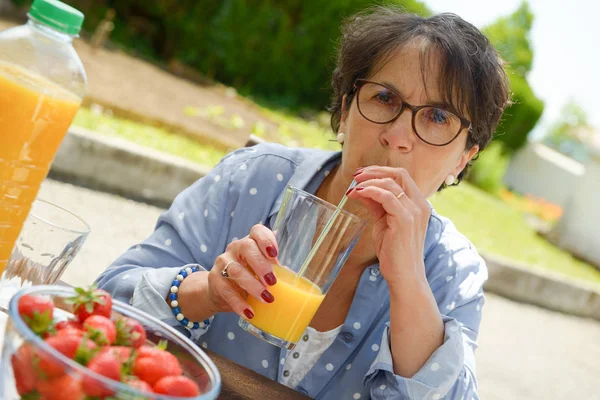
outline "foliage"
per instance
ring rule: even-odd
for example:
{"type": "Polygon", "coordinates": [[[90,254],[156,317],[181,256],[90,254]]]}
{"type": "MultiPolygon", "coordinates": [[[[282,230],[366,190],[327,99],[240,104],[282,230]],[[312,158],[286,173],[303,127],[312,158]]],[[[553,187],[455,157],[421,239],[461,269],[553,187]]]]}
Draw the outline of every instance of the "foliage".
{"type": "Polygon", "coordinates": [[[483,29],[504,60],[508,63],[506,70],[510,80],[510,84],[513,95],[513,105],[506,110],[503,118],[497,130],[497,139],[505,144],[504,150],[508,152],[514,152],[523,146],[527,141],[527,136],[541,117],[543,110],[543,102],[535,96],[527,80],[527,74],[531,70],[533,55],[529,36],[533,19],[528,3],[524,1],[518,9],[509,16],[500,18],[495,22],[483,29]]]}
{"type": "Polygon", "coordinates": [[[564,105],[559,118],[551,127],[548,134],[543,141],[546,145],[572,158],[584,163],[588,160],[587,147],[586,141],[589,140],[588,135],[592,135],[593,131],[588,122],[588,118],[582,107],[574,101],[571,100],[564,105]]]}
{"type": "Polygon", "coordinates": [[[330,101],[329,84],[333,67],[336,44],[340,35],[340,26],[343,20],[356,12],[375,4],[393,4],[402,6],[408,11],[426,15],[431,13],[420,0],[232,0],[210,1],[182,0],[63,0],[83,11],[86,17],[84,28],[92,32],[110,7],[116,10],[115,28],[111,36],[112,40],[142,55],[167,63],[175,59],[199,70],[208,76],[238,89],[241,94],[254,96],[281,107],[323,109],[330,101]]]}
{"type": "Polygon", "coordinates": [[[531,214],[549,223],[554,223],[558,221],[562,215],[563,211],[561,207],[542,198],[536,197],[528,194],[524,196],[518,195],[506,189],[502,189],[499,194],[501,199],[510,206],[524,213],[531,214]]]}
{"type": "Polygon", "coordinates": [[[480,154],[479,159],[475,161],[469,172],[467,180],[484,191],[493,195],[498,195],[504,186],[503,179],[509,162],[509,158],[503,150],[503,143],[496,141],[491,144],[480,154]]]}

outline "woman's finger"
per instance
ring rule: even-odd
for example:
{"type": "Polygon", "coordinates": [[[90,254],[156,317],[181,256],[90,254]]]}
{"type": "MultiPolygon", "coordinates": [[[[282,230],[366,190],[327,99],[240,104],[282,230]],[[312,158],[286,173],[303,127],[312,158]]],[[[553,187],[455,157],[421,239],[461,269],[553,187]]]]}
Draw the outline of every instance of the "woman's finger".
{"type": "Polygon", "coordinates": [[[210,287],[214,294],[219,298],[219,302],[224,303],[234,312],[240,316],[251,320],[254,316],[254,310],[248,303],[244,291],[236,285],[236,283],[218,274],[212,280],[210,287]]]}
{"type": "MultiPolygon", "coordinates": [[[[278,249],[275,233],[265,226],[260,224],[252,226],[249,237],[254,240],[265,257],[272,259],[273,263],[280,263],[277,259],[278,249]]],[[[265,279],[270,286],[276,283],[276,279],[273,273],[273,276],[269,276],[265,279]]]]}
{"type": "Polygon", "coordinates": [[[403,217],[410,215],[409,211],[393,193],[388,190],[372,185],[374,186],[356,187],[354,191],[348,196],[356,198],[362,197],[374,201],[382,206],[386,213],[392,216],[403,217]]]}
{"type": "Polygon", "coordinates": [[[262,252],[257,242],[248,236],[244,238],[229,244],[227,250],[236,255],[237,260],[244,264],[249,266],[251,270],[265,286],[276,284],[276,279],[273,270],[274,261],[270,257],[266,257],[262,252]]]}
{"type": "Polygon", "coordinates": [[[416,184],[406,169],[402,168],[396,168],[384,166],[370,166],[363,169],[360,174],[356,175],[354,179],[359,183],[372,179],[376,179],[391,178],[402,188],[411,199],[423,197],[416,184]]]}
{"type": "Polygon", "coordinates": [[[225,271],[227,276],[222,276],[223,278],[233,282],[242,289],[249,295],[264,303],[269,303],[273,301],[273,296],[249,269],[233,257],[228,255],[228,253],[224,253],[215,260],[215,267],[219,271],[225,271]]]}

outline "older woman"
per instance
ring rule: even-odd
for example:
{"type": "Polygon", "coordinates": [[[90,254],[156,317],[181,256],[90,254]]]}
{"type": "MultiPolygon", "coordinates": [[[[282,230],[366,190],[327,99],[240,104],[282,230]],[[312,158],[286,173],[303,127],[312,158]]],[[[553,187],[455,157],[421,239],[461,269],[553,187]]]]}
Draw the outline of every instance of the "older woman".
{"type": "Polygon", "coordinates": [[[119,298],[187,331],[198,344],[270,378],[317,399],[477,399],[474,354],[484,300],[482,286],[487,277],[486,266],[470,242],[456,230],[452,223],[434,212],[426,199],[444,187],[459,183],[474,156],[488,145],[508,99],[507,80],[499,56],[479,30],[455,15],[444,14],[425,19],[389,8],[377,8],[350,20],[345,27],[333,80],[332,126],[343,148],[341,152],[295,149],[270,144],[239,150],[225,157],[213,171],[178,196],[171,208],[160,217],[154,232],[146,241],[131,248],[100,276],[99,284],[119,298]],[[298,187],[336,205],[354,178],[359,183],[349,194],[346,209],[370,222],[295,350],[287,352],[260,340],[237,327],[239,315],[251,320],[254,314],[246,300],[249,295],[265,302],[276,301],[268,288],[277,282],[271,265],[277,256],[277,245],[272,228],[286,185],[298,187]],[[185,267],[198,267],[179,284],[176,314],[185,315],[183,328],[174,315],[168,293],[178,272],[185,267]]]}

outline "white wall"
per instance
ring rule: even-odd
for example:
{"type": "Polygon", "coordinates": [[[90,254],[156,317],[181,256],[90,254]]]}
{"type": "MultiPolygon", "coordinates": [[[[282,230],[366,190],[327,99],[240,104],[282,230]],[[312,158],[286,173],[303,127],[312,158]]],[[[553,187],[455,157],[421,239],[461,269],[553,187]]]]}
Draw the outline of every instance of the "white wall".
{"type": "Polygon", "coordinates": [[[519,193],[528,194],[539,197],[563,207],[567,204],[579,180],[585,173],[585,167],[580,163],[540,143],[532,142],[516,153],[510,163],[505,176],[504,181],[508,188],[519,193]]]}
{"type": "Polygon", "coordinates": [[[562,248],[600,268],[600,157],[586,165],[586,173],[579,181],[572,197],[565,208],[563,216],[549,235],[550,240],[562,248]]]}

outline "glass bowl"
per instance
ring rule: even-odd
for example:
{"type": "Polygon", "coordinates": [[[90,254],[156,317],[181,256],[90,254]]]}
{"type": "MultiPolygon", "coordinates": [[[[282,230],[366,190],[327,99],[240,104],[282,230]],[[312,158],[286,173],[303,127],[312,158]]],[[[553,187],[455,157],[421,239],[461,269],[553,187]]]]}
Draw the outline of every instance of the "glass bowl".
{"type": "MultiPolygon", "coordinates": [[[[18,313],[18,304],[20,297],[26,294],[47,297],[55,303],[54,321],[73,319],[73,306],[64,301],[77,293],[73,288],[55,285],[41,285],[24,289],[18,292],[10,301],[0,364],[0,400],[20,400],[11,360],[17,364],[25,352],[18,351],[25,344],[42,357],[62,366],[68,375],[77,379],[93,380],[95,385],[100,385],[114,394],[105,399],[154,400],[174,400],[183,398],[138,391],[123,383],[106,378],[90,370],[65,356],[49,345],[41,338],[32,332],[18,313]]],[[[112,314],[113,321],[120,316],[135,319],[143,325],[147,334],[147,344],[152,346],[166,340],[167,346],[166,350],[177,357],[185,376],[195,381],[200,388],[200,396],[185,398],[193,400],[215,400],[219,394],[221,387],[221,378],[216,366],[202,350],[184,335],[168,325],[133,307],[113,299],[112,314]]],[[[72,398],[65,394],[61,399],[72,398]]]]}

